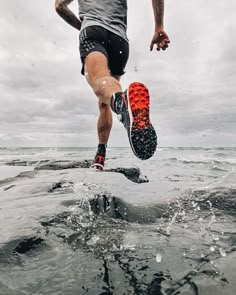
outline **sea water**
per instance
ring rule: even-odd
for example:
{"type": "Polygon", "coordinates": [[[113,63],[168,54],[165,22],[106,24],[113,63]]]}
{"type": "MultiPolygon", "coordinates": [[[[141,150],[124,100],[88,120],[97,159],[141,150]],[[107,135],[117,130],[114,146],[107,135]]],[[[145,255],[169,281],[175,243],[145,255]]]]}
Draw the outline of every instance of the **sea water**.
{"type": "Polygon", "coordinates": [[[236,148],[224,148],[159,148],[154,156],[146,161],[138,160],[129,148],[108,148],[105,170],[102,172],[89,168],[96,151],[94,148],[0,148],[0,219],[1,223],[0,236],[0,295],[20,294],[65,294],[69,295],[86,294],[203,294],[211,295],[236,294],[236,226],[236,148]]]}

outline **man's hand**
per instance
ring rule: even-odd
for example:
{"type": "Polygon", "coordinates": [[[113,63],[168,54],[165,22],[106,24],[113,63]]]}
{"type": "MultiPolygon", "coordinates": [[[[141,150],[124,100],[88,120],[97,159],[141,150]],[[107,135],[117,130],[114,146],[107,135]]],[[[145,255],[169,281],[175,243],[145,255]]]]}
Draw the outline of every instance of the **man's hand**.
{"type": "Polygon", "coordinates": [[[170,42],[169,38],[167,34],[164,30],[165,29],[159,28],[161,29],[156,29],[152,40],[150,46],[150,51],[152,51],[155,44],[156,44],[156,48],[159,52],[162,48],[162,50],[166,50],[167,47],[168,49],[168,45],[170,42]]]}
{"type": "Polygon", "coordinates": [[[55,0],[55,8],[58,14],[69,24],[78,30],[80,30],[81,26],[81,22],[80,21],[76,16],[68,7],[68,5],[74,0],[55,0]]]}

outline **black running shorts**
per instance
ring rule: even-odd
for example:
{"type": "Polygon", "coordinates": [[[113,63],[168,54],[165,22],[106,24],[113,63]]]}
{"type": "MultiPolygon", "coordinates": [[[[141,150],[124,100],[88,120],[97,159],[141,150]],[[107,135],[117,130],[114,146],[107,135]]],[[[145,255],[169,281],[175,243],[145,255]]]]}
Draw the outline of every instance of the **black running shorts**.
{"type": "Polygon", "coordinates": [[[108,60],[108,64],[110,71],[113,76],[119,76],[125,74],[124,70],[128,59],[129,53],[129,46],[128,42],[119,36],[111,32],[100,26],[89,26],[82,30],[79,37],[80,45],[80,53],[82,64],[82,68],[81,72],[84,76],[84,60],[88,54],[94,51],[98,51],[102,53],[106,56],[108,60]]]}

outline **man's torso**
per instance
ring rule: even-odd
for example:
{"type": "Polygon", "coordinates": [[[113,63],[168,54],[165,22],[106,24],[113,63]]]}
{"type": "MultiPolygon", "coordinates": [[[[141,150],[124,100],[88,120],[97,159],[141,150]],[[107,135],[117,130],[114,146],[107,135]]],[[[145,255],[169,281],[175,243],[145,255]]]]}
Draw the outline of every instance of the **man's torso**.
{"type": "Polygon", "coordinates": [[[127,22],[127,0],[78,0],[79,6],[79,16],[82,22],[81,31],[86,27],[94,25],[98,25],[103,27],[120,36],[128,41],[126,34],[127,22]]]}

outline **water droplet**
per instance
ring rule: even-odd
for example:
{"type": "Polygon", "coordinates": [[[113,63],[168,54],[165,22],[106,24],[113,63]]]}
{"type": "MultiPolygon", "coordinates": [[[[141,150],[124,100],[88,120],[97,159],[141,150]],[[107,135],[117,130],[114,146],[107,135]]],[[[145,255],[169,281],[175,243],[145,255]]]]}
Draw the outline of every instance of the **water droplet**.
{"type": "Polygon", "coordinates": [[[100,237],[95,235],[93,236],[92,237],[92,238],[86,243],[91,246],[96,244],[100,239],[100,237]]]}
{"type": "Polygon", "coordinates": [[[157,253],[156,256],[156,262],[159,263],[160,263],[162,259],[162,255],[159,253],[157,253]]]}
{"type": "Polygon", "coordinates": [[[222,257],[226,257],[227,254],[226,253],[225,249],[221,248],[219,250],[222,257]]]}
{"type": "Polygon", "coordinates": [[[192,200],[192,204],[193,208],[197,206],[197,203],[193,201],[192,200]]]}
{"type": "Polygon", "coordinates": [[[210,249],[211,252],[214,252],[215,250],[215,246],[211,246],[210,249]]]}
{"type": "Polygon", "coordinates": [[[212,203],[208,200],[205,202],[209,204],[209,209],[212,209],[212,203]]]}
{"type": "Polygon", "coordinates": [[[214,235],[213,237],[213,241],[219,241],[219,236],[218,235],[214,235]]]}

